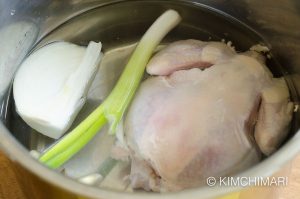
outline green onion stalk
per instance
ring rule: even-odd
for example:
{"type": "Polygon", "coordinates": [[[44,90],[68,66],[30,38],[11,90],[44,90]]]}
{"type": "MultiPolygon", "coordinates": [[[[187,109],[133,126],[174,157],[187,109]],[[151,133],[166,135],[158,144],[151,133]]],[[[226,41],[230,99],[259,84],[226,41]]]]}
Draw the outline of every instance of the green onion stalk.
{"type": "Polygon", "coordinates": [[[136,47],[115,87],[110,94],[101,105],[97,108],[83,121],[79,125],[66,135],[53,146],[47,150],[40,156],[39,161],[51,168],[55,169],[61,166],[85,146],[99,131],[105,124],[110,123],[110,134],[115,134],[116,129],[125,112],[134,96],[143,76],[147,64],[153,52],[157,46],[169,31],[171,31],[181,20],[180,14],[173,10],[168,10],[157,19],[146,32],[136,47]]]}

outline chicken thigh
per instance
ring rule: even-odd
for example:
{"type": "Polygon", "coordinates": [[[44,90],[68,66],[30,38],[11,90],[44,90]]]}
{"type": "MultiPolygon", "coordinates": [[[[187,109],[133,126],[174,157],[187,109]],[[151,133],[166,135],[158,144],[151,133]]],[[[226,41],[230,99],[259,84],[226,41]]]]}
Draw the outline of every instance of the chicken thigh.
{"type": "Polygon", "coordinates": [[[154,56],[147,66],[147,71],[151,76],[142,83],[127,113],[123,128],[124,134],[123,143],[128,150],[131,162],[131,172],[130,177],[132,188],[142,188],[149,191],[175,191],[200,185],[204,183],[206,178],[210,176],[228,176],[251,166],[259,161],[262,153],[266,155],[272,154],[280,144],[287,134],[292,114],[293,104],[289,100],[289,94],[287,86],[284,80],[274,78],[264,63],[264,58],[255,52],[236,53],[232,48],[221,42],[204,42],[196,40],[185,40],[172,43],[154,56]]]}

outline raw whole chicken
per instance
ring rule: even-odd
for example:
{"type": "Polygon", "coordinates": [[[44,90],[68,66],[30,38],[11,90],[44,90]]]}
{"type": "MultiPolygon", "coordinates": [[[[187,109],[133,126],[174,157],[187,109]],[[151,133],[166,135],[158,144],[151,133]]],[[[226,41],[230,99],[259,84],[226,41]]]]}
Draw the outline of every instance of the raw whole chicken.
{"type": "Polygon", "coordinates": [[[242,53],[237,53],[229,46],[220,42],[204,42],[196,40],[185,40],[172,43],[155,55],[150,61],[147,67],[147,71],[151,76],[142,83],[128,112],[123,127],[124,135],[119,134],[119,145],[126,149],[129,155],[131,163],[130,181],[133,188],[142,188],[149,191],[176,191],[187,188],[198,186],[204,183],[208,176],[227,176],[232,175],[253,165],[261,159],[262,155],[270,155],[277,149],[287,135],[292,116],[293,104],[290,100],[288,88],[283,78],[274,78],[264,63],[264,57],[253,51],[242,53]]]}

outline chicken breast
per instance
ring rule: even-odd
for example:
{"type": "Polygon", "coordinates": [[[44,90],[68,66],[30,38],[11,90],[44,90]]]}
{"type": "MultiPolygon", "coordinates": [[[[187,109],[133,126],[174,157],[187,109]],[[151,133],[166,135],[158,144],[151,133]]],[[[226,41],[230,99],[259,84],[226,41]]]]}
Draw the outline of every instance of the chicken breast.
{"type": "Polygon", "coordinates": [[[275,151],[287,134],[291,118],[293,105],[289,100],[289,93],[284,79],[275,79],[264,63],[264,58],[255,52],[237,53],[228,46],[220,42],[205,42],[194,40],[185,40],[172,43],[154,56],[147,66],[147,72],[153,75],[142,83],[129,110],[124,123],[124,137],[122,142],[129,154],[131,163],[131,172],[130,176],[131,184],[134,188],[142,188],[149,191],[175,191],[200,185],[204,183],[207,177],[212,176],[216,177],[232,175],[257,163],[261,157],[261,152],[268,155],[275,151]],[[276,124],[274,128],[272,124],[276,124]]]}

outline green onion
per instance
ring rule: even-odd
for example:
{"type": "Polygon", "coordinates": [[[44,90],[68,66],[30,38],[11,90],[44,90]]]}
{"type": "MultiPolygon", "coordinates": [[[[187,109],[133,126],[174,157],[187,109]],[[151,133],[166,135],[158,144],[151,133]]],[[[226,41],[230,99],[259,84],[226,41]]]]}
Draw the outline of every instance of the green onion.
{"type": "Polygon", "coordinates": [[[145,68],[154,50],[168,32],[174,28],[179,23],[181,19],[178,13],[173,10],[168,10],[159,17],[146,32],[138,44],[135,50],[131,56],[121,76],[116,85],[106,100],[83,121],[78,126],[65,136],[56,144],[45,152],[38,160],[53,169],[60,167],[87,144],[107,122],[110,124],[110,134],[114,134],[117,126],[122,118],[134,95],[140,83],[144,73],[145,68]]]}

